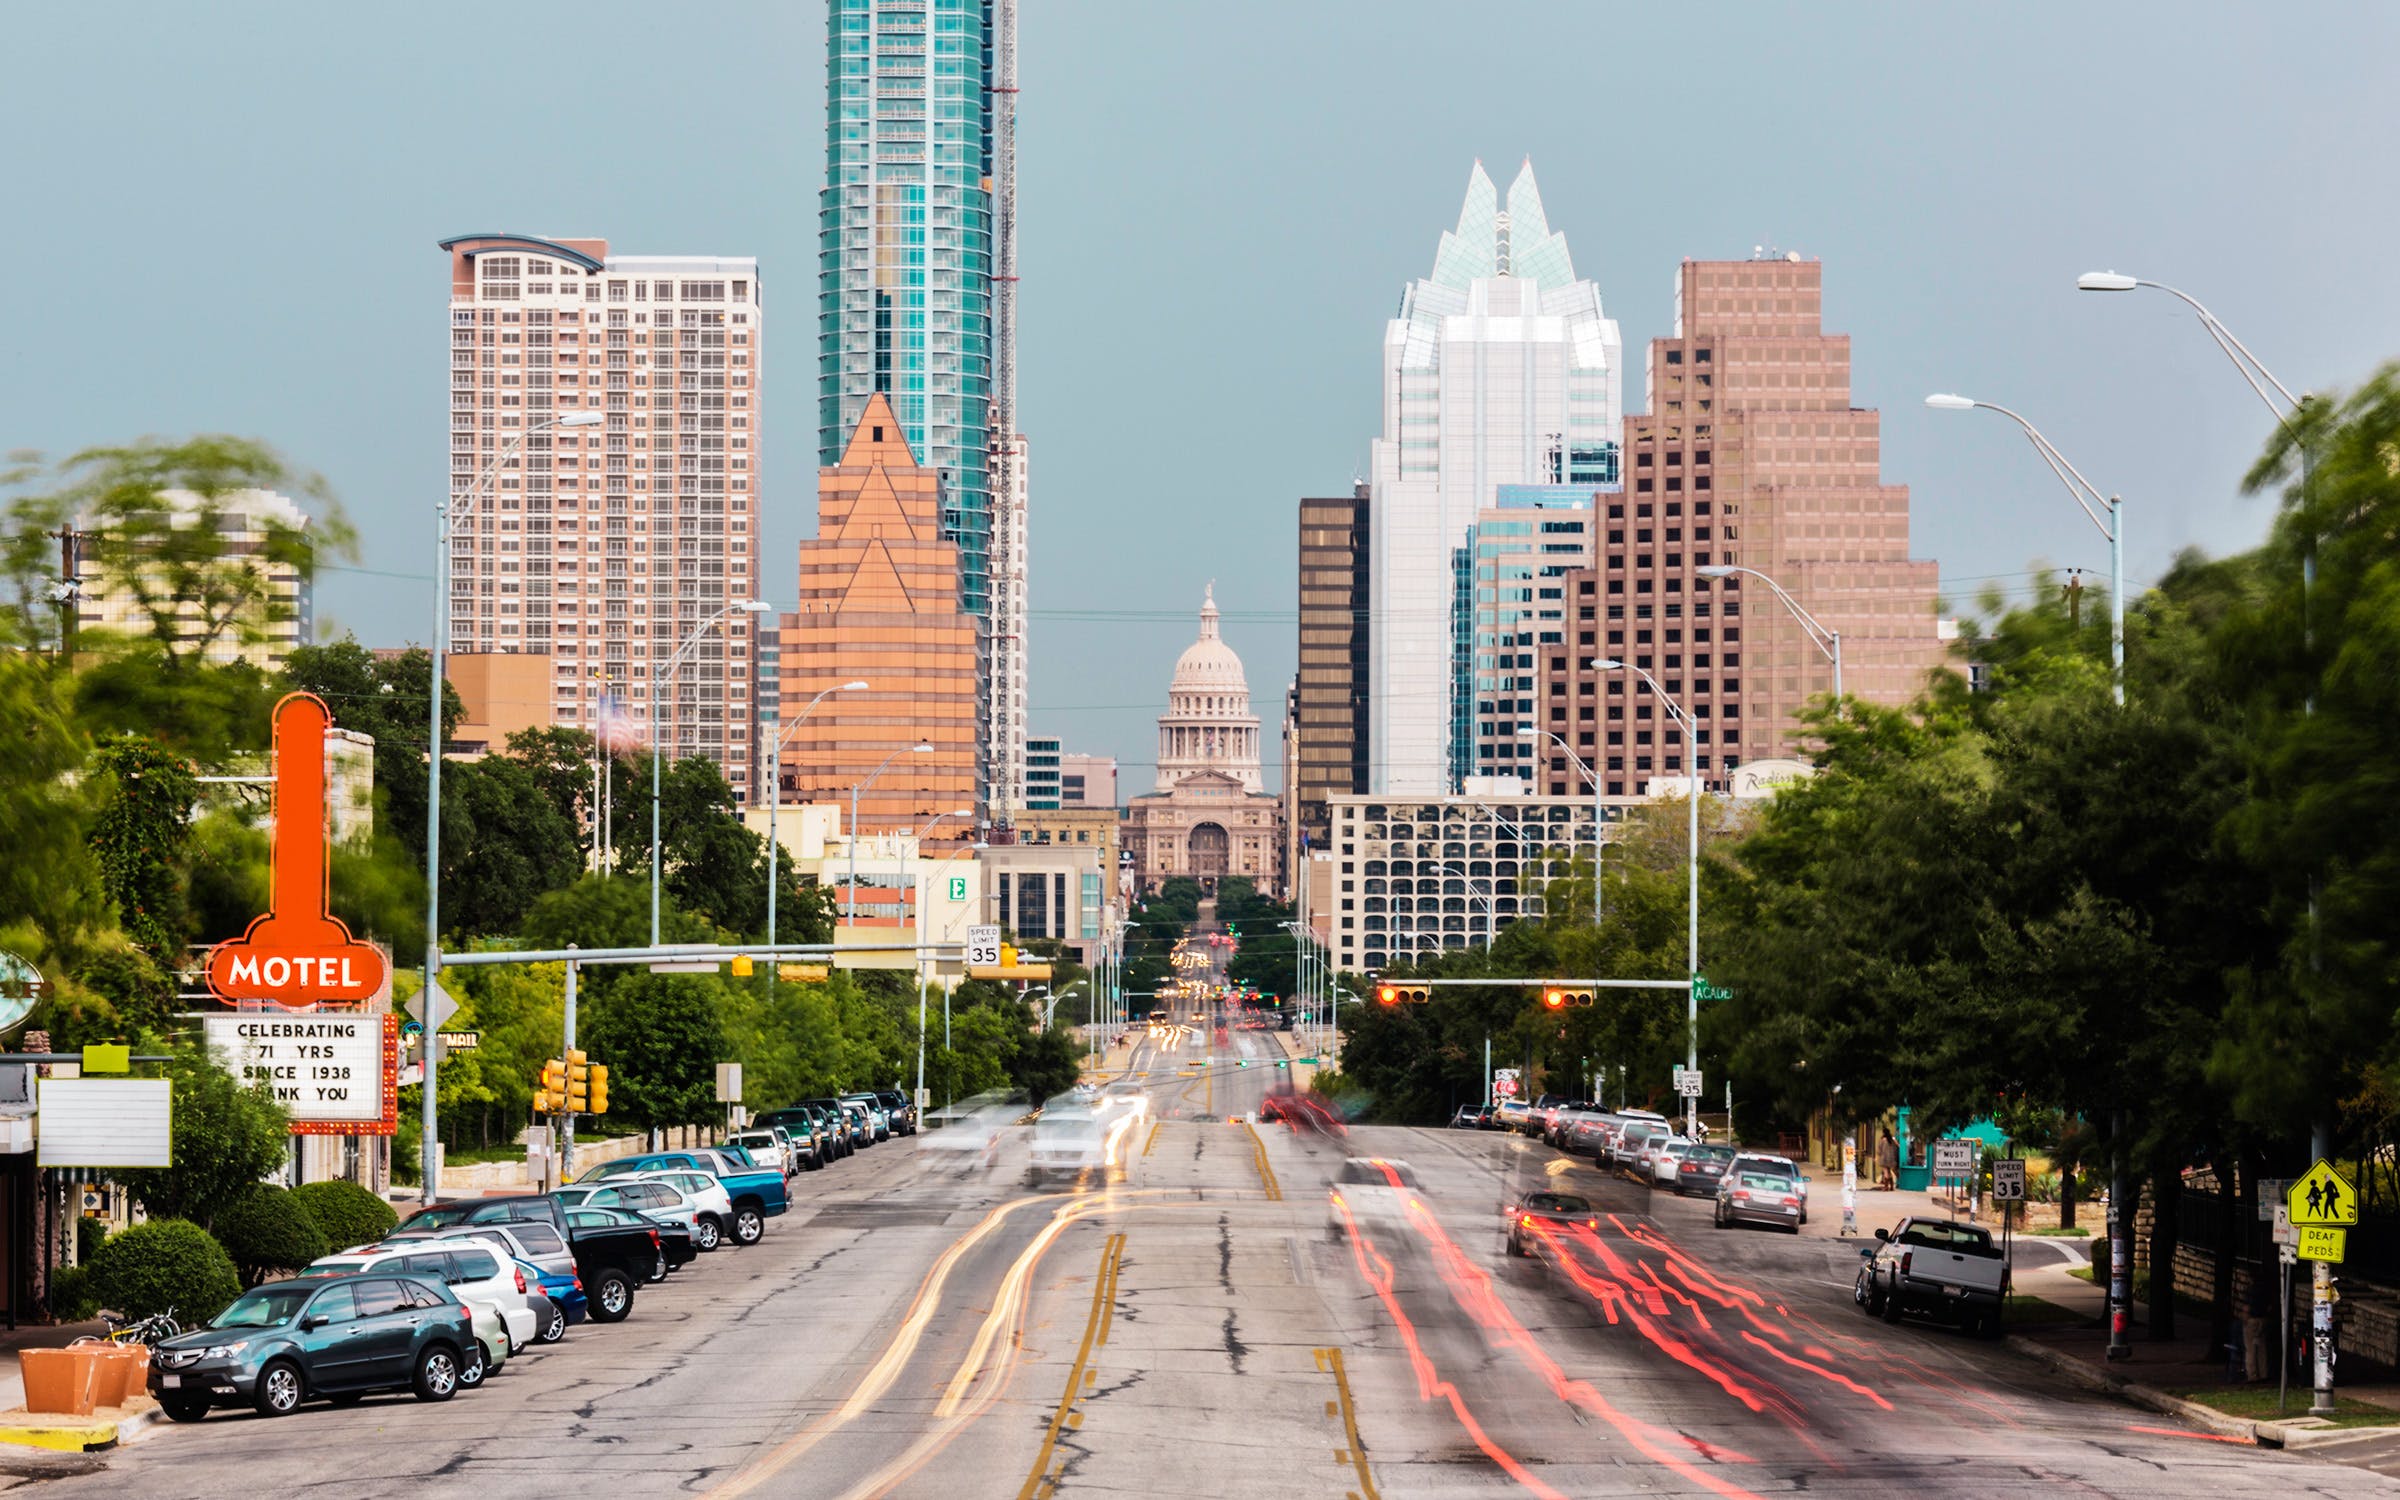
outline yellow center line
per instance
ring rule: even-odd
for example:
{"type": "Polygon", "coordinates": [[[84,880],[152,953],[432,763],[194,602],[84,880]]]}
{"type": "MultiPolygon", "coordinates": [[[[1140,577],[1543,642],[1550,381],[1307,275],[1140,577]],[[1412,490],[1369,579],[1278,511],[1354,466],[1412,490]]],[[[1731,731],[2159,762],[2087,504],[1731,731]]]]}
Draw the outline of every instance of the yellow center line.
{"type": "Polygon", "coordinates": [[[1154,1122],[1153,1128],[1147,1139],[1142,1153],[1145,1157],[1150,1155],[1156,1144],[1163,1125],[1163,1119],[1154,1122]]]}
{"type": "Polygon", "coordinates": [[[1245,1127],[1252,1136],[1254,1148],[1254,1161],[1262,1182],[1268,1201],[1282,1201],[1282,1196],[1278,1182],[1269,1162],[1263,1139],[1252,1124],[1245,1121],[1245,1127]]]}
{"type": "Polygon", "coordinates": [[[1354,1405],[1340,1348],[1320,1348],[1315,1351],[1317,1367],[1332,1374],[1337,1388],[1338,1412],[1344,1426],[1346,1448],[1336,1451],[1337,1462],[1347,1462],[1354,1466],[1359,1482],[1359,1489],[1349,1492],[1348,1500],[1379,1500],[1359,1434],[1354,1405]]]}
{"type": "Polygon", "coordinates": [[[1074,1410],[1084,1391],[1094,1345],[1104,1344],[1116,1283],[1117,1266],[1125,1243],[1125,1233],[1119,1230],[1106,1240],[1087,1324],[1078,1353],[1032,1469],[1020,1491],[1017,1500],[1042,1500],[1055,1489],[1050,1473],[1061,1431],[1080,1426],[1080,1413],[1074,1410]]]}

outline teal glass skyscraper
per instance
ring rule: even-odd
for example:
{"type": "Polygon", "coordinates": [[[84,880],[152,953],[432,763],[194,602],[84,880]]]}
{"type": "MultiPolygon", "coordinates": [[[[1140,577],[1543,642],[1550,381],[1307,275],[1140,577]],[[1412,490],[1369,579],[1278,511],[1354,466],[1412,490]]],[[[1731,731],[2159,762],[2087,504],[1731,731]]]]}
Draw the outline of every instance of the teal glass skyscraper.
{"type": "Polygon", "coordinates": [[[919,463],[942,474],[944,534],[961,547],[962,603],[979,618],[990,619],[993,518],[988,466],[994,354],[992,297],[994,0],[828,0],[827,172],[820,203],[820,465],[834,465],[872,394],[886,392],[919,463]]]}

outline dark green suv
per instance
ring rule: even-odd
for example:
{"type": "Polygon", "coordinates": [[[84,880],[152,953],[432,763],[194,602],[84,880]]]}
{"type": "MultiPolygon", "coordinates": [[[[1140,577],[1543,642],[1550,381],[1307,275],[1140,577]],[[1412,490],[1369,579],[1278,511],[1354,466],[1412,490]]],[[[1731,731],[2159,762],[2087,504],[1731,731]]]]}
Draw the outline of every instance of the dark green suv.
{"type": "Polygon", "coordinates": [[[410,1390],[422,1401],[446,1401],[459,1390],[462,1364],[475,1340],[471,1312],[445,1287],[425,1279],[384,1273],[265,1283],[238,1298],[204,1328],[162,1342],[154,1349],[148,1384],[169,1417],[178,1422],[200,1421],[214,1405],[248,1404],[266,1416],[284,1416],[315,1395],[345,1406],[376,1390],[410,1390]]]}

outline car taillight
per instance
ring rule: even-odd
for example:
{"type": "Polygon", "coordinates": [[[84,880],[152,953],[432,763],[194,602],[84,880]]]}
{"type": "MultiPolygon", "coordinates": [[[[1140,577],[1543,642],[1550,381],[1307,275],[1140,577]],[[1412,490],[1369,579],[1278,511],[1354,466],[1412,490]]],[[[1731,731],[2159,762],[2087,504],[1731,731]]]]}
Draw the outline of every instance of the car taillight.
{"type": "Polygon", "coordinates": [[[653,1244],[654,1250],[662,1248],[662,1244],[659,1233],[654,1229],[649,1231],[649,1236],[653,1244]]]}
{"type": "Polygon", "coordinates": [[[1782,1203],[1786,1206],[1797,1206],[1797,1199],[1788,1194],[1782,1198],[1782,1203]]]}
{"type": "Polygon", "coordinates": [[[573,1277],[572,1284],[574,1290],[580,1293],[584,1290],[579,1274],[573,1277]]]}
{"type": "Polygon", "coordinates": [[[1523,1215],[1520,1219],[1521,1226],[1526,1227],[1532,1227],[1534,1223],[1534,1218],[1530,1215],[1523,1215]]]}
{"type": "Polygon", "coordinates": [[[1597,1229],[1597,1218],[1587,1219],[1587,1228],[1597,1229]]]}
{"type": "Polygon", "coordinates": [[[1733,1200],[1737,1202],[1744,1202],[1748,1201],[1750,1194],[1748,1190],[1744,1189],[1736,1189],[1732,1195],[1733,1200]]]}
{"type": "Polygon", "coordinates": [[[1900,1264],[1900,1272],[1904,1275],[1909,1274],[1913,1260],[1913,1250],[1908,1250],[1903,1253],[1900,1264]]]}
{"type": "Polygon", "coordinates": [[[520,1295],[525,1294],[528,1290],[526,1280],[521,1268],[517,1268],[515,1272],[516,1288],[520,1295]]]}

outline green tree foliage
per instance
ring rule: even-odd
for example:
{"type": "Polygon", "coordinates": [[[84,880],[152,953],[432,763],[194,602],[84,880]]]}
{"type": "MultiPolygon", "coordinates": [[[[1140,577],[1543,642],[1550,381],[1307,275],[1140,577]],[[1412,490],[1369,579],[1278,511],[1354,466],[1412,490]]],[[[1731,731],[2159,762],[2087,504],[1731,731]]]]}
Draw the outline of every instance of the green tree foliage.
{"type": "Polygon", "coordinates": [[[446,770],[444,804],[450,803],[450,783],[455,780],[465,815],[463,829],[444,828],[445,903],[477,932],[513,931],[539,896],[574,883],[582,874],[585,858],[576,827],[545,795],[542,782],[528,766],[507,756],[492,756],[478,762],[460,762],[446,770]]]}
{"type": "Polygon", "coordinates": [[[212,1234],[236,1265],[247,1287],[278,1274],[297,1271],[330,1252],[327,1237],[304,1208],[282,1187],[262,1184],[222,1208],[216,1217],[212,1234]]]}
{"type": "Polygon", "coordinates": [[[723,1106],[714,1099],[715,1064],[732,1060],[714,992],[717,984],[706,977],[642,972],[625,976],[583,1011],[578,1040],[593,1062],[610,1066],[611,1114],[647,1128],[713,1121],[723,1118],[723,1106]]]}
{"type": "Polygon", "coordinates": [[[20,651],[0,651],[0,764],[0,843],[9,853],[0,863],[0,925],[23,929],[11,933],[8,946],[33,962],[69,958],[109,923],[105,895],[85,839],[90,790],[75,777],[86,763],[88,740],[74,720],[59,676],[39,659],[20,651]]]}
{"type": "Polygon", "coordinates": [[[236,1266],[223,1247],[200,1225],[174,1218],[154,1218],[110,1237],[91,1261],[89,1288],[100,1303],[136,1319],[171,1311],[184,1326],[199,1326],[214,1317],[240,1294],[243,1286],[236,1266]]]}
{"type": "MultiPolygon", "coordinates": [[[[743,938],[763,938],[766,926],[765,841],[743,823],[731,788],[715,762],[692,756],[662,768],[659,795],[663,887],[679,904],[743,938]]],[[[787,942],[822,942],[830,940],[833,907],[828,893],[818,887],[803,887],[779,860],[778,939],[787,942]]],[[[646,878],[650,860],[649,779],[644,775],[629,807],[622,784],[617,790],[616,835],[621,871],[646,878]]]]}
{"type": "Polygon", "coordinates": [[[190,813],[199,791],[189,764],[144,737],[128,733],[103,740],[95,749],[92,764],[109,778],[100,810],[89,837],[105,893],[116,904],[120,926],[133,943],[160,967],[179,966],[187,939],[184,884],[188,880],[190,813]]]}
{"type": "Polygon", "coordinates": [[[1009,1070],[1012,1083],[1036,1104],[1067,1092],[1079,1078],[1085,1051],[1075,1032],[1063,1026],[1031,1034],[1022,1042],[1009,1070]]]}
{"type": "Polygon", "coordinates": [[[283,1164],[289,1148],[288,1117],[265,1086],[245,1086],[202,1049],[184,1049],[163,1067],[172,1082],[171,1164],[164,1168],[118,1169],[112,1174],[153,1217],[186,1219],[206,1227],[223,1210],[283,1164]]]}
{"type": "Polygon", "coordinates": [[[328,1245],[338,1250],[375,1242],[397,1225],[397,1214],[385,1200],[355,1183],[341,1180],[308,1183],[290,1191],[290,1202],[308,1216],[328,1245]]]}

